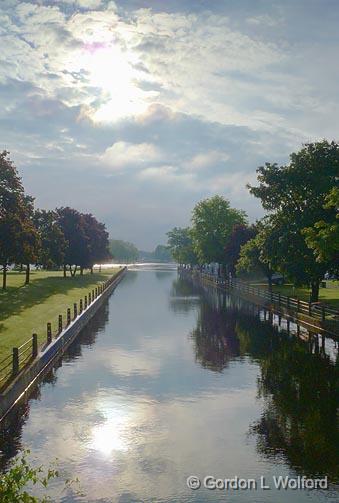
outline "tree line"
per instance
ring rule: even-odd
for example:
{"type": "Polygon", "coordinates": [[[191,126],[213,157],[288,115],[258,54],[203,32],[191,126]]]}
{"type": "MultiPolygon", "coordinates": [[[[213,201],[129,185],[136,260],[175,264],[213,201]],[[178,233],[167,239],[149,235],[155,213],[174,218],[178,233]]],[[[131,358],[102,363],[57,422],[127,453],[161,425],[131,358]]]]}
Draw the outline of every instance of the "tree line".
{"type": "Polygon", "coordinates": [[[93,264],[101,262],[110,258],[108,233],[104,224],[100,222],[90,213],[85,214],[69,207],[63,207],[52,210],[34,209],[34,198],[26,194],[22,182],[14,165],[9,156],[9,152],[5,150],[0,153],[0,262],[2,269],[2,288],[6,289],[8,266],[12,264],[20,264],[25,266],[26,274],[25,284],[30,282],[30,264],[35,264],[47,269],[63,267],[64,278],[68,273],[74,277],[78,269],[82,275],[84,269],[89,268],[93,273],[93,264]]]}
{"type": "Polygon", "coordinates": [[[231,207],[229,201],[218,195],[199,202],[192,211],[191,226],[184,228],[175,227],[167,233],[169,246],[173,257],[178,263],[193,266],[216,262],[220,264],[224,274],[235,274],[259,271],[265,275],[271,288],[273,272],[279,272],[296,285],[310,287],[311,291],[310,301],[318,302],[320,282],[326,272],[337,274],[339,270],[339,147],[337,142],[323,141],[305,144],[299,151],[290,155],[288,164],[281,166],[275,163],[266,163],[256,169],[258,186],[247,185],[249,192],[260,200],[265,213],[264,217],[250,226],[246,212],[231,207]]]}

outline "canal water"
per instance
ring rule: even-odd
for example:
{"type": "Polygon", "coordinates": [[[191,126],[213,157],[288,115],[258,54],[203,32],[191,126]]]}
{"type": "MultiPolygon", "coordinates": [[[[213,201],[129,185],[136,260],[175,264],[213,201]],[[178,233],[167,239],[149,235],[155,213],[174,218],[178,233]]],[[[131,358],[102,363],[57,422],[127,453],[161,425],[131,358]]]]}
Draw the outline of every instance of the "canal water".
{"type": "Polygon", "coordinates": [[[1,464],[4,470],[13,457],[25,449],[30,449],[29,458],[33,464],[46,466],[55,461],[61,475],[50,484],[48,492],[54,502],[159,502],[164,503],[207,502],[296,503],[338,501],[338,438],[336,410],[336,347],[327,341],[325,349],[272,326],[257,311],[226,296],[179,278],[173,269],[147,267],[130,270],[106,304],[35,391],[28,402],[15,410],[0,433],[1,464]],[[327,477],[329,489],[275,489],[274,477],[288,477],[292,487],[299,475],[314,479],[327,477]],[[216,479],[232,479],[227,490],[203,488],[206,475],[210,485],[216,479]],[[187,487],[188,476],[200,477],[202,488],[194,490],[187,487]],[[79,483],[64,488],[64,480],[79,478],[79,483]],[[271,488],[261,490],[261,481],[271,488]]]}

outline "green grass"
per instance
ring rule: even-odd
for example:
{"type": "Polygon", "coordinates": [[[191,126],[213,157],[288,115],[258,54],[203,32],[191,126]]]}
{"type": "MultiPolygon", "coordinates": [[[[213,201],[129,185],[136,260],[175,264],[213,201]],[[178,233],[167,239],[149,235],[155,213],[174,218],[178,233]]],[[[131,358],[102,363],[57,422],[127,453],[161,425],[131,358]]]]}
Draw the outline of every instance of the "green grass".
{"type": "Polygon", "coordinates": [[[71,277],[63,278],[63,272],[37,271],[31,271],[31,284],[24,286],[25,274],[18,272],[9,272],[8,277],[8,287],[6,291],[0,291],[0,361],[12,352],[12,348],[20,345],[31,337],[33,333],[38,333],[39,346],[46,341],[46,323],[51,321],[53,333],[57,328],[58,315],[62,314],[65,320],[67,308],[70,307],[73,316],[73,303],[77,302],[86,295],[99,283],[104,281],[117,272],[118,268],[102,270],[93,274],[86,273],[82,276],[78,275],[71,277]]]}
{"type": "MultiPolygon", "coordinates": [[[[326,281],[327,288],[320,288],[319,293],[319,301],[324,303],[334,308],[339,308],[339,281],[326,281]]],[[[308,302],[310,298],[310,289],[306,288],[297,288],[290,284],[287,284],[279,286],[273,286],[273,292],[280,292],[282,295],[289,296],[308,302]]],[[[264,288],[268,288],[266,283],[256,283],[255,286],[264,288]]]]}

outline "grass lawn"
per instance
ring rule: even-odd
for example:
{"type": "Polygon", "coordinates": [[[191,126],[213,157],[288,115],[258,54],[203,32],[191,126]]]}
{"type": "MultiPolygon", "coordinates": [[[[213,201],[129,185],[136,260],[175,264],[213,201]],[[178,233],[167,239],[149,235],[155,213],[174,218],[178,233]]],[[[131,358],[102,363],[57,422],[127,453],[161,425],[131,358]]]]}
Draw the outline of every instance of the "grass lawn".
{"type": "MultiPolygon", "coordinates": [[[[339,308],[339,281],[331,281],[327,280],[326,283],[327,288],[319,288],[319,301],[324,303],[334,308],[339,308]]],[[[273,286],[273,292],[280,292],[282,295],[294,297],[304,301],[309,301],[310,295],[310,289],[306,288],[296,288],[291,284],[287,284],[279,286],[273,286]]],[[[267,289],[268,288],[266,283],[256,283],[254,286],[262,287],[267,289]]]]}
{"type": "Polygon", "coordinates": [[[53,333],[57,328],[58,315],[62,314],[65,321],[67,308],[70,307],[73,317],[73,303],[77,302],[86,295],[99,283],[104,281],[117,272],[119,268],[111,269],[102,269],[102,272],[86,273],[82,276],[78,274],[74,277],[63,278],[63,271],[31,271],[31,284],[24,286],[25,272],[12,272],[8,273],[8,289],[4,291],[0,290],[0,361],[12,352],[12,348],[20,345],[31,337],[33,333],[38,333],[39,345],[46,341],[46,323],[51,321],[53,333]]]}

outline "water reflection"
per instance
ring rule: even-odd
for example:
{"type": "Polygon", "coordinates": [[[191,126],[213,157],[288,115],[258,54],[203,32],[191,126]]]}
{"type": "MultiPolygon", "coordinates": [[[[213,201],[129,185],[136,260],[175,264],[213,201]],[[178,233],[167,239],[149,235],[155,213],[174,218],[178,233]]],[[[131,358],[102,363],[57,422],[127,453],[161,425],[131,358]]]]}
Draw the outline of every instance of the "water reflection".
{"type": "Polygon", "coordinates": [[[285,474],[328,474],[332,482],[336,480],[336,452],[337,442],[335,408],[336,368],[325,353],[316,353],[309,343],[272,327],[248,304],[176,277],[175,272],[147,269],[142,271],[130,271],[115,293],[67,354],[36,391],[35,397],[15,411],[0,439],[3,459],[7,459],[24,447],[29,447],[38,463],[48,463],[56,455],[62,464],[62,477],[79,477],[85,497],[68,492],[61,501],[116,502],[206,503],[213,501],[304,503],[330,501],[333,493],[285,491],[240,492],[232,495],[206,490],[190,491],[184,482],[189,474],[205,475],[255,477],[285,474]]]}

